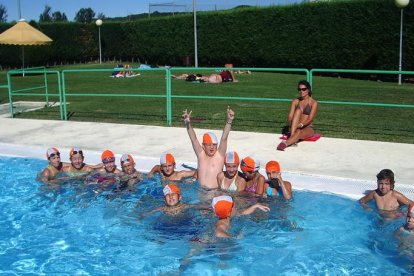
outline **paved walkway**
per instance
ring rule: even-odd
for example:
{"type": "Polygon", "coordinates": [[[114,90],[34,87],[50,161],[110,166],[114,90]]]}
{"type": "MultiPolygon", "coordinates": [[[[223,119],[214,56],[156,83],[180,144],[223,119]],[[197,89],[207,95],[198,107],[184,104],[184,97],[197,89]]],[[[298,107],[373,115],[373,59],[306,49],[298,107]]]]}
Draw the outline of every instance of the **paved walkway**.
{"type": "MultiPolygon", "coordinates": [[[[389,168],[394,171],[397,184],[414,184],[414,144],[407,144],[327,138],[323,137],[318,142],[301,142],[298,147],[290,147],[285,152],[276,151],[275,147],[279,142],[278,135],[246,132],[232,131],[229,137],[228,150],[236,150],[242,158],[252,153],[260,160],[263,168],[268,160],[275,159],[281,163],[282,171],[313,175],[332,176],[364,180],[375,181],[375,176],[382,168],[389,168]]],[[[119,154],[126,153],[151,158],[156,162],[161,154],[168,151],[174,154],[177,160],[181,162],[196,162],[191,144],[185,128],[164,127],[100,123],[0,118],[0,154],[9,154],[6,149],[15,145],[24,146],[29,153],[34,147],[43,149],[41,154],[37,151],[32,151],[30,156],[44,158],[44,151],[49,147],[57,147],[61,149],[69,149],[75,145],[85,150],[100,152],[108,148],[119,154]]],[[[201,138],[203,133],[208,130],[196,129],[197,136],[201,138]]],[[[219,138],[222,130],[212,130],[219,138]]],[[[90,164],[96,161],[87,159],[90,164]]]]}

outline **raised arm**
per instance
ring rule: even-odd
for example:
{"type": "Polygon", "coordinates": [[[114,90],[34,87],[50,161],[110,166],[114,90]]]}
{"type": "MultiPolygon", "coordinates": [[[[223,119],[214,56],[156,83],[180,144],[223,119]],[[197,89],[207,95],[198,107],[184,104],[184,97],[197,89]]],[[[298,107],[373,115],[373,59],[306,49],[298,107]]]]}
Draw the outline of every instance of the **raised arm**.
{"type": "Polygon", "coordinates": [[[226,123],[224,127],[218,150],[219,153],[223,156],[224,156],[227,150],[227,144],[228,138],[235,115],[234,111],[232,110],[230,106],[228,106],[227,109],[227,118],[226,123]]]}
{"type": "Polygon", "coordinates": [[[191,115],[192,111],[188,112],[187,109],[183,111],[182,119],[183,118],[186,128],[192,144],[194,151],[197,156],[197,158],[202,151],[203,153],[203,149],[202,147],[197,139],[195,132],[191,124],[191,115]]]}

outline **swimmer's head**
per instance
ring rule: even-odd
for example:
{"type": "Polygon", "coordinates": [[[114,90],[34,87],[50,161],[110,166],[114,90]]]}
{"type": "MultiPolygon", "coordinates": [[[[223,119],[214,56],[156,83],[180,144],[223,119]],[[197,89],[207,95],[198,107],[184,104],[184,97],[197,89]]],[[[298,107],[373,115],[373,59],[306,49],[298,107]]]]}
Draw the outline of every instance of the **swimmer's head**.
{"type": "Polygon", "coordinates": [[[223,196],[218,196],[213,198],[212,203],[212,208],[213,208],[216,215],[221,219],[225,219],[231,216],[233,205],[234,205],[232,197],[225,195],[221,195],[223,196]]]}
{"type": "Polygon", "coordinates": [[[382,180],[389,180],[390,186],[391,186],[390,189],[393,190],[394,188],[395,181],[394,178],[394,173],[389,169],[383,169],[376,175],[377,179],[377,183],[379,184],[382,180]]]}
{"type": "Polygon", "coordinates": [[[81,169],[83,166],[84,157],[82,149],[80,149],[76,147],[75,147],[71,149],[69,153],[70,158],[69,158],[73,167],[77,169],[81,169]]]}
{"type": "Polygon", "coordinates": [[[410,229],[410,230],[414,229],[414,204],[410,204],[408,207],[407,212],[406,223],[405,228],[410,229]]]}
{"type": "Polygon", "coordinates": [[[203,135],[203,147],[205,152],[208,156],[212,156],[216,153],[218,144],[218,140],[215,134],[211,132],[208,132],[203,135]]]}
{"type": "Polygon", "coordinates": [[[167,164],[174,164],[175,166],[175,159],[173,155],[169,153],[168,153],[161,155],[160,160],[160,165],[167,164]]]}
{"type": "Polygon", "coordinates": [[[276,161],[272,161],[274,160],[270,161],[266,164],[266,173],[268,177],[268,179],[275,179],[277,176],[278,173],[279,175],[281,171],[279,163],[276,161]]]}
{"type": "Polygon", "coordinates": [[[60,153],[58,149],[56,148],[48,148],[46,152],[46,156],[49,161],[50,159],[51,158],[56,157],[54,156],[60,157],[60,153]]]}
{"type": "Polygon", "coordinates": [[[179,204],[181,200],[181,192],[179,188],[175,185],[171,183],[169,184],[168,184],[164,187],[163,192],[166,205],[171,206],[175,206],[179,204]]]}
{"type": "Polygon", "coordinates": [[[82,156],[83,157],[84,157],[82,149],[75,147],[71,148],[71,149],[69,153],[70,158],[72,158],[74,155],[78,154],[82,156]]]}
{"type": "Polygon", "coordinates": [[[260,167],[260,163],[255,157],[249,156],[241,160],[240,167],[244,175],[248,178],[249,178],[249,176],[259,171],[260,167]]]}
{"type": "Polygon", "coordinates": [[[226,153],[224,162],[226,170],[227,175],[231,178],[235,176],[237,174],[240,161],[238,154],[234,151],[230,151],[226,153]]]}
{"type": "Polygon", "coordinates": [[[134,172],[134,169],[135,163],[133,158],[132,155],[128,154],[123,154],[120,159],[120,163],[123,171],[128,174],[130,174],[134,172]]]}
{"type": "Polygon", "coordinates": [[[175,159],[173,155],[169,153],[167,153],[160,156],[160,164],[161,172],[164,176],[168,177],[172,175],[174,173],[175,165],[176,164],[175,159]]]}
{"type": "Polygon", "coordinates": [[[115,156],[113,152],[109,150],[105,150],[101,155],[101,159],[106,171],[108,172],[112,172],[116,169],[115,162],[115,156]]]}
{"type": "Polygon", "coordinates": [[[227,152],[225,156],[225,160],[224,163],[227,164],[237,164],[237,166],[240,162],[239,156],[238,156],[237,152],[233,151],[228,151],[230,152],[227,152]]]}

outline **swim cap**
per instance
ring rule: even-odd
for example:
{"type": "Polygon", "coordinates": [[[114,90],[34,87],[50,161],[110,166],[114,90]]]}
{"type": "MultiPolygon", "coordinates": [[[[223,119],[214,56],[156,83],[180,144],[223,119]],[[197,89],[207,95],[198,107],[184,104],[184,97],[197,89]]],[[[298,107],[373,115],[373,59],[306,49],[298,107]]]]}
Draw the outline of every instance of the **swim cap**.
{"type": "Polygon", "coordinates": [[[212,202],[212,206],[216,214],[220,219],[224,219],[230,217],[233,205],[233,201],[232,197],[224,195],[222,196],[218,196],[213,198],[212,202]]]}
{"type": "Polygon", "coordinates": [[[58,149],[56,148],[49,148],[48,150],[47,148],[46,156],[48,160],[51,156],[52,155],[54,154],[60,156],[60,153],[58,149]]]}
{"type": "Polygon", "coordinates": [[[240,160],[238,155],[237,152],[233,151],[228,151],[230,152],[227,152],[225,156],[225,160],[224,163],[227,164],[232,164],[230,163],[239,164],[240,162],[240,160]]]}
{"type": "Polygon", "coordinates": [[[111,162],[115,161],[115,157],[113,152],[109,150],[105,150],[102,154],[101,156],[101,160],[103,161],[108,159],[112,160],[111,162]]]}
{"type": "Polygon", "coordinates": [[[218,144],[218,142],[217,138],[215,134],[211,132],[208,132],[203,135],[203,144],[218,144]]]}
{"type": "Polygon", "coordinates": [[[281,169],[280,171],[280,166],[278,162],[276,161],[269,161],[266,165],[266,172],[275,172],[280,173],[281,169]]]}
{"type": "Polygon", "coordinates": [[[168,153],[161,155],[160,160],[160,162],[161,166],[163,164],[175,164],[175,159],[173,155],[169,153],[168,153]]]}
{"type": "Polygon", "coordinates": [[[133,158],[132,155],[128,154],[123,154],[121,157],[120,161],[121,165],[128,164],[134,165],[135,163],[133,158]]]}
{"type": "Polygon", "coordinates": [[[408,207],[407,212],[407,217],[414,217],[414,204],[410,204],[408,207]]]}
{"type": "Polygon", "coordinates": [[[167,194],[175,193],[179,195],[181,195],[181,191],[180,190],[176,185],[169,183],[171,184],[167,184],[163,189],[163,192],[164,196],[169,195],[167,194]]]}
{"type": "Polygon", "coordinates": [[[82,149],[80,149],[76,147],[75,147],[71,149],[69,154],[70,156],[71,157],[76,154],[81,154],[83,158],[83,153],[82,149]]]}
{"type": "Polygon", "coordinates": [[[249,156],[242,159],[240,166],[241,169],[245,171],[254,172],[258,171],[260,168],[260,162],[256,159],[253,157],[249,156]]]}

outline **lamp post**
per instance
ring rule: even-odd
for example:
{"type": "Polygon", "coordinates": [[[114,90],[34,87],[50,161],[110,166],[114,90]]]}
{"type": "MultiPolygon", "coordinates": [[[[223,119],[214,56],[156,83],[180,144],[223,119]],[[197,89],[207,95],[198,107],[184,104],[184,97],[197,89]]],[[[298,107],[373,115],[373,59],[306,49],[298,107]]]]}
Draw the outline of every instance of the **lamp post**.
{"type": "MultiPolygon", "coordinates": [[[[395,0],[395,5],[402,10],[400,10],[400,36],[399,55],[399,71],[403,70],[402,69],[402,56],[403,36],[403,24],[404,8],[409,4],[410,0],[395,0]]],[[[402,81],[402,76],[403,75],[399,74],[398,79],[398,84],[401,85],[402,81]]]]}
{"type": "Polygon", "coordinates": [[[196,12],[196,0],[193,0],[193,13],[194,31],[194,55],[195,67],[198,67],[198,48],[197,43],[198,45],[197,38],[197,29],[196,12]]]}
{"type": "Polygon", "coordinates": [[[96,25],[98,28],[98,33],[99,49],[99,61],[101,65],[102,63],[102,58],[101,41],[101,35],[100,28],[103,23],[104,22],[100,19],[96,20],[96,25]]]}

